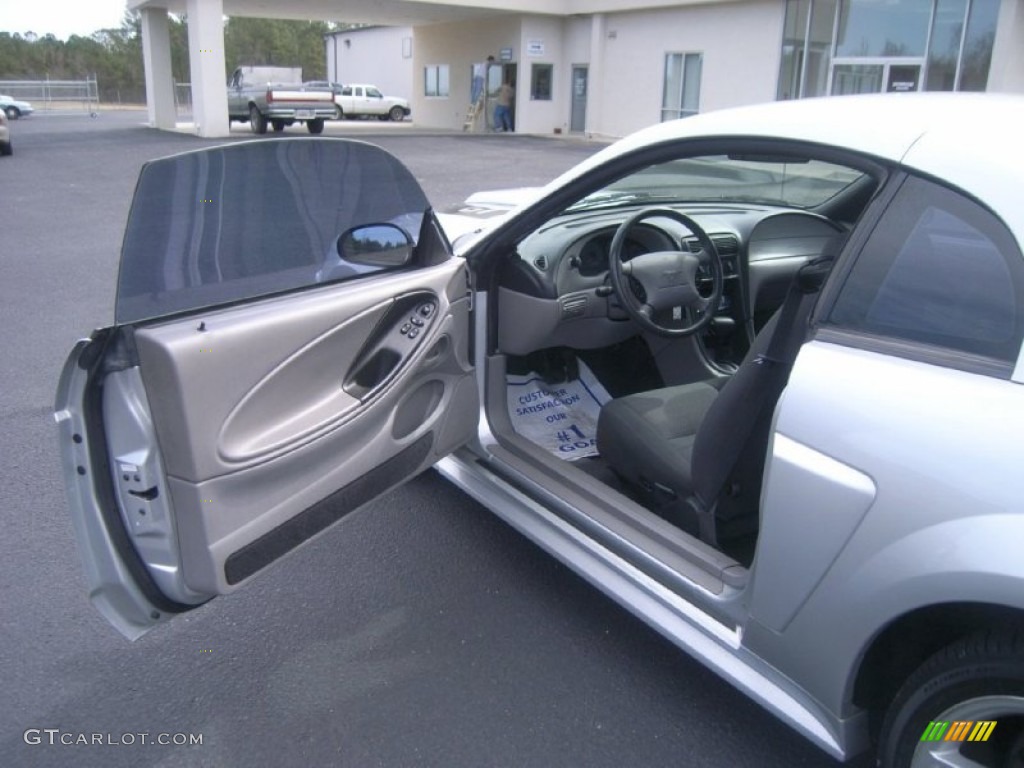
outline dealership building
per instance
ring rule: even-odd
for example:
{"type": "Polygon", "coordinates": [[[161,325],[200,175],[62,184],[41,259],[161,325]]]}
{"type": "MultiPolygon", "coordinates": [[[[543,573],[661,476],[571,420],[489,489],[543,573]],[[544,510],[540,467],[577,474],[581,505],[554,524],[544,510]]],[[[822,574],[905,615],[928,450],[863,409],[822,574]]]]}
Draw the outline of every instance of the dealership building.
{"type": "Polygon", "coordinates": [[[1024,0],[516,0],[448,0],[291,0],[284,4],[255,0],[130,0],[130,7],[142,11],[150,121],[159,127],[173,127],[166,11],[188,13],[196,129],[201,135],[226,135],[222,15],[320,19],[373,25],[331,34],[325,41],[328,78],[337,82],[368,82],[411,102],[414,122],[425,127],[488,130],[502,83],[512,86],[515,131],[619,137],[652,123],[716,109],[771,100],[886,91],[973,91],[1024,92],[1024,0]]]}

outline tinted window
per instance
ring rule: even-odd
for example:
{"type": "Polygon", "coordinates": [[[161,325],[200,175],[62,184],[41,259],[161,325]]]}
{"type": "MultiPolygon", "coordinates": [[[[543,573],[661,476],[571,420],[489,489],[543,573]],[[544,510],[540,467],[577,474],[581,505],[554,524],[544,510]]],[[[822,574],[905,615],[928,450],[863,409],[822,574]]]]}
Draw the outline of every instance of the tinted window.
{"type": "Polygon", "coordinates": [[[188,153],[147,163],[140,174],[123,244],[115,317],[118,324],[234,301],[365,273],[368,267],[341,263],[336,247],[339,236],[355,225],[394,222],[416,239],[428,203],[416,180],[393,156],[372,145],[333,139],[283,139],[247,142],[188,153]]]}
{"type": "Polygon", "coordinates": [[[1024,270],[1019,249],[1005,226],[981,206],[953,191],[920,179],[908,178],[868,240],[839,295],[829,322],[878,335],[936,346],[1008,362],[1016,361],[1024,331],[1024,270]]]}

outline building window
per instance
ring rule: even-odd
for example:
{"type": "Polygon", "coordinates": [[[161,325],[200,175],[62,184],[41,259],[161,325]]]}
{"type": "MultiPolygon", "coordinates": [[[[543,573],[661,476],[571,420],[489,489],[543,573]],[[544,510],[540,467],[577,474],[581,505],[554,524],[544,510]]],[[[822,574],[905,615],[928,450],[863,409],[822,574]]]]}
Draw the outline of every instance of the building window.
{"type": "Polygon", "coordinates": [[[699,111],[700,88],[702,65],[702,53],[667,53],[665,61],[665,67],[663,101],[660,120],[665,121],[693,115],[699,111]]]}
{"type": "Polygon", "coordinates": [[[543,100],[550,101],[552,97],[553,65],[549,64],[539,64],[535,63],[531,65],[531,100],[543,100]]]}
{"type": "Polygon", "coordinates": [[[788,0],[787,4],[778,93],[778,99],[788,99],[819,96],[827,94],[836,14],[838,0],[788,0]]]}
{"type": "Polygon", "coordinates": [[[935,91],[986,90],[1000,0],[806,0],[787,0],[777,98],[784,99],[866,92],[931,90],[935,91]]]}
{"type": "Polygon", "coordinates": [[[967,27],[961,55],[961,63],[957,90],[966,91],[982,91],[986,90],[999,7],[997,0],[973,0],[968,11],[967,27]]]}
{"type": "Polygon", "coordinates": [[[449,65],[433,65],[425,67],[424,91],[424,95],[428,97],[448,97],[449,93],[449,65]]]}

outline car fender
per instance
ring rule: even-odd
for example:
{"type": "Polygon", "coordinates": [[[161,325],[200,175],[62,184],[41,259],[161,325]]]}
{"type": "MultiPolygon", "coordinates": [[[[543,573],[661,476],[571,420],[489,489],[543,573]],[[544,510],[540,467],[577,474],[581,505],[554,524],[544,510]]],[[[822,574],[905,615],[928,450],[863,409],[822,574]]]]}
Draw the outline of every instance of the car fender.
{"type": "Polygon", "coordinates": [[[870,524],[880,516],[871,514],[784,632],[776,632],[752,620],[745,631],[745,644],[773,665],[784,670],[824,706],[842,719],[855,714],[852,698],[858,667],[872,641],[891,623],[916,610],[943,604],[966,603],[999,605],[1024,611],[1024,559],[1020,555],[1019,542],[1024,541],[1024,517],[1012,509],[988,511],[956,519],[945,519],[909,532],[882,546],[878,542],[886,523],[870,524]]]}

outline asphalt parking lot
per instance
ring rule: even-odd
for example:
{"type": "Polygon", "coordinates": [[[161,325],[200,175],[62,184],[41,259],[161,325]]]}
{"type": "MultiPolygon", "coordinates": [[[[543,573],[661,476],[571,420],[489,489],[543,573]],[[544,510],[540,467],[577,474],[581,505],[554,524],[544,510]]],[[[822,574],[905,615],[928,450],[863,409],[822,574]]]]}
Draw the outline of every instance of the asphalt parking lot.
{"type": "MultiPolygon", "coordinates": [[[[139,112],[63,117],[39,115],[12,124],[15,156],[0,159],[0,313],[3,325],[0,377],[0,627],[0,669],[5,690],[0,702],[0,765],[151,766],[598,766],[823,767],[837,764],[616,606],[431,472],[345,520],[235,594],[200,608],[130,644],[107,626],[87,601],[59,474],[51,409],[58,371],[75,339],[110,321],[121,233],[139,166],[148,159],[217,143],[143,128],[139,112]],[[77,737],[100,734],[108,744],[49,745],[44,728],[77,737]],[[202,743],[189,746],[142,744],[143,732],[151,742],[161,734],[201,735],[202,743]],[[42,744],[26,744],[26,729],[39,729],[42,744]]],[[[351,135],[380,144],[407,163],[438,208],[451,207],[475,190],[541,184],[601,147],[577,140],[495,135],[427,134],[412,126],[368,123],[331,124],[327,135],[351,135]]],[[[245,127],[236,125],[234,139],[252,138],[245,127]]]]}

